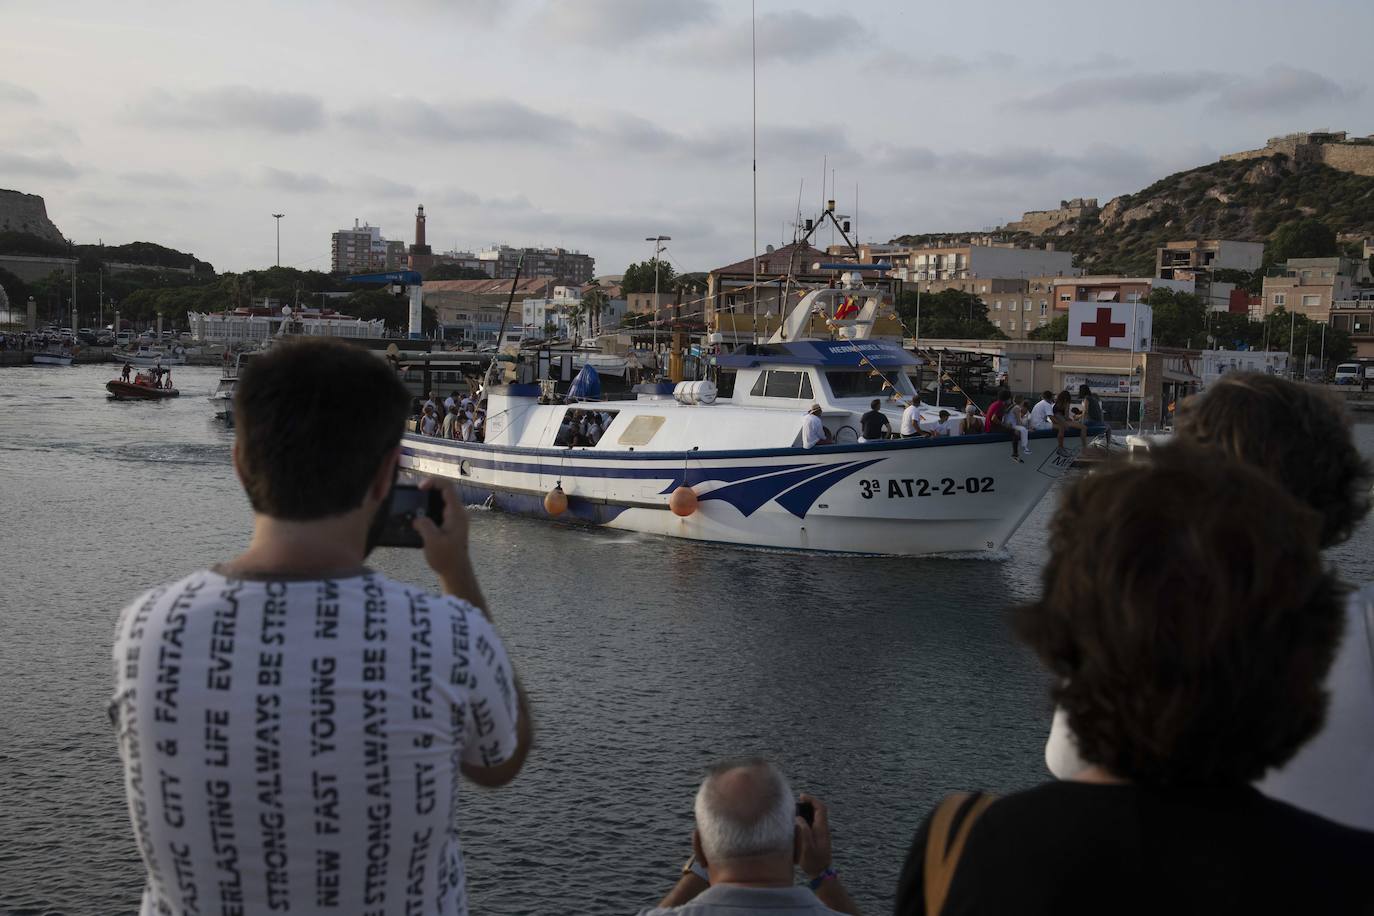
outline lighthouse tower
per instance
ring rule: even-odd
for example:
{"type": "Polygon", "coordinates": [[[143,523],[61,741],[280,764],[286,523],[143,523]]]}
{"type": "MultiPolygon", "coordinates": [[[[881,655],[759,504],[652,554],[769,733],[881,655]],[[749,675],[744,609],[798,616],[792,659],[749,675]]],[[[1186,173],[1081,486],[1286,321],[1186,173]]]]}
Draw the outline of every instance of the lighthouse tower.
{"type": "Polygon", "coordinates": [[[408,263],[409,269],[422,272],[433,266],[434,261],[431,247],[426,244],[426,217],[423,205],[417,207],[415,222],[415,243],[410,246],[408,263]]]}

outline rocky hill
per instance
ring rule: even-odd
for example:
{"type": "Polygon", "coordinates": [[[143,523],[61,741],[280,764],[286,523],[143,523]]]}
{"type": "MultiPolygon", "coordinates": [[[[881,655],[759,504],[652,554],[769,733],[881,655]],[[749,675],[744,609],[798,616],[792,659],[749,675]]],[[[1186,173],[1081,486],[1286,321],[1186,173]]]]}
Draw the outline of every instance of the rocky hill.
{"type": "Polygon", "coordinates": [[[0,232],[12,232],[35,236],[49,242],[64,243],[64,237],[47,215],[44,199],[40,196],[0,188],[0,232]]]}
{"type": "MultiPolygon", "coordinates": [[[[1140,191],[1109,200],[1098,213],[1060,226],[1052,235],[1038,236],[1022,232],[1004,233],[1004,239],[1021,244],[1055,243],[1058,248],[1075,252],[1077,263],[1093,274],[1153,275],[1156,249],[1168,241],[1193,238],[1217,238],[1265,242],[1279,225],[1306,217],[1317,217],[1345,241],[1374,237],[1374,178],[1341,171],[1319,162],[1297,161],[1285,154],[1219,162],[1168,176],[1140,191]]],[[[951,235],[903,236],[893,242],[916,243],[951,239],[951,235]]]]}

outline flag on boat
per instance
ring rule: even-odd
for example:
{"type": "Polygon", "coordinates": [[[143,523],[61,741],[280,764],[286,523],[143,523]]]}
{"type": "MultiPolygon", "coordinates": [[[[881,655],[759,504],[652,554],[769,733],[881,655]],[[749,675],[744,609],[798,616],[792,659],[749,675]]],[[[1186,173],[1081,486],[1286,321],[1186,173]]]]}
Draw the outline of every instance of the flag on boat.
{"type": "Polygon", "coordinates": [[[1152,308],[1144,303],[1099,302],[1074,302],[1070,304],[1068,341],[1069,345],[1142,350],[1149,349],[1152,337],[1152,308]],[[1134,339],[1131,333],[1133,319],[1135,324],[1134,339]]]}
{"type": "Polygon", "coordinates": [[[842,320],[857,314],[859,310],[855,296],[847,296],[838,307],[834,316],[836,320],[842,320]]]}

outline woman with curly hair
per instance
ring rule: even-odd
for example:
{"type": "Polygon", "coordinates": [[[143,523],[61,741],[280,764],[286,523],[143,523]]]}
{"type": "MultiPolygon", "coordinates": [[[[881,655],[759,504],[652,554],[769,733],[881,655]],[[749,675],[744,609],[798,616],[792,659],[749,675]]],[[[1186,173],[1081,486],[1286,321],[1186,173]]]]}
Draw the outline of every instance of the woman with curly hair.
{"type": "Polygon", "coordinates": [[[1374,836],[1263,795],[1251,783],[1285,763],[1320,729],[1327,706],[1326,678],[1339,642],[1344,613],[1344,588],[1323,565],[1318,543],[1324,520],[1258,469],[1195,445],[1181,444],[1160,449],[1143,463],[1122,463],[1083,478],[1067,491],[1050,527],[1050,550],[1040,601],[1015,611],[1014,626],[1056,680],[1053,695],[1074,733],[1084,766],[1071,777],[992,801],[988,795],[953,796],[938,806],[916,835],[899,884],[897,913],[1145,913],[1370,912],[1373,908],[1374,836]]]}
{"type": "MultiPolygon", "coordinates": [[[[1184,402],[1179,415],[1176,438],[1234,458],[1270,474],[1286,491],[1319,514],[1318,546],[1324,549],[1345,541],[1370,509],[1370,469],[1351,440],[1347,417],[1340,405],[1322,389],[1273,376],[1253,373],[1229,374],[1200,396],[1184,402]]],[[[1327,684],[1332,699],[1323,730],[1289,764],[1268,774],[1258,785],[1266,793],[1354,827],[1374,830],[1374,587],[1352,594],[1346,606],[1343,641],[1327,684]]],[[[1062,710],[1057,710],[1046,750],[1046,765],[1059,778],[1071,777],[1083,764],[1062,710]]]]}

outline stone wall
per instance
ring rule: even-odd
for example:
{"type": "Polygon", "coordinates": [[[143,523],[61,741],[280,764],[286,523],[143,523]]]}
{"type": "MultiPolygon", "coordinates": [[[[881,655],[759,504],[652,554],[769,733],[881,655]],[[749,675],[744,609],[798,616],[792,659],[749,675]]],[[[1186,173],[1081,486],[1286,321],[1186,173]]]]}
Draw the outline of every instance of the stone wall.
{"type": "Polygon", "coordinates": [[[1264,148],[1222,155],[1221,161],[1241,161],[1273,156],[1280,154],[1286,155],[1296,162],[1319,162],[1338,170],[1374,178],[1374,142],[1342,141],[1312,142],[1304,134],[1270,139],[1264,148]]]}
{"type": "Polygon", "coordinates": [[[28,233],[60,244],[65,238],[47,215],[43,197],[0,188],[0,231],[11,231],[28,233]]]}

